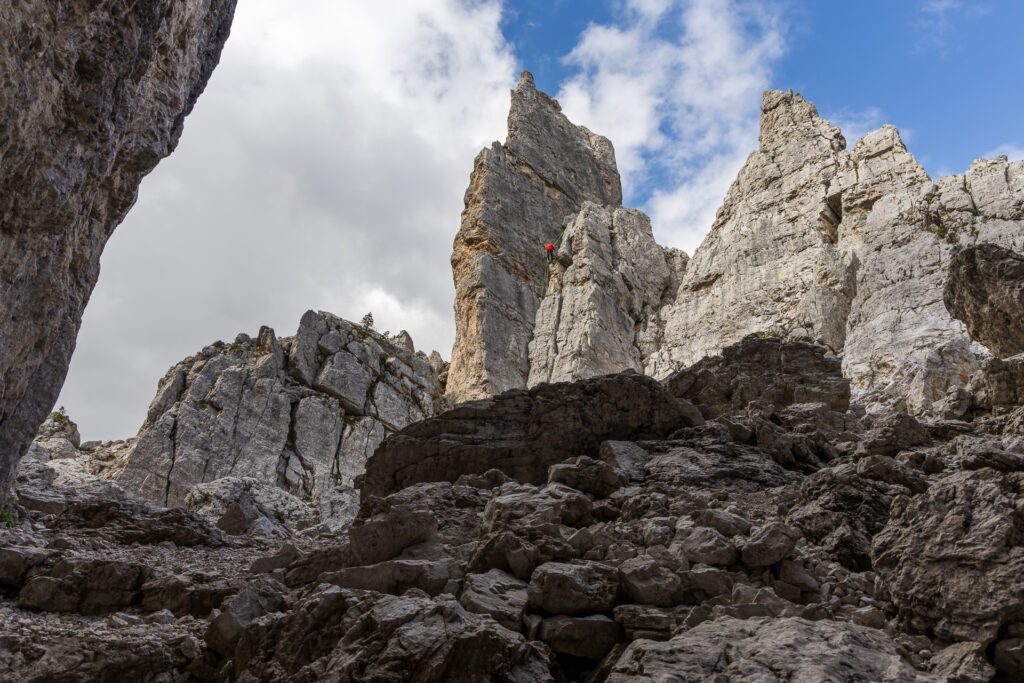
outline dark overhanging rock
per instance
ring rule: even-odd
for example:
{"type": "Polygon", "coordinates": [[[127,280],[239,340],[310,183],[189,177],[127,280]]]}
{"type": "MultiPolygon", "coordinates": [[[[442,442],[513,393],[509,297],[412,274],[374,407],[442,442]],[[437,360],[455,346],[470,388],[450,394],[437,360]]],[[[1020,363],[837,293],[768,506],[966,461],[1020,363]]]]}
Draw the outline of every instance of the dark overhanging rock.
{"type": "Polygon", "coordinates": [[[989,243],[981,243],[958,250],[951,259],[943,295],[944,302],[951,315],[965,323],[971,338],[989,347],[995,355],[1004,358],[1024,352],[1024,256],[1008,249],[989,243]]]}
{"type": "Polygon", "coordinates": [[[20,458],[59,395],[75,345],[82,314],[98,276],[100,255],[107,240],[134,203],[140,180],[177,146],[184,122],[217,64],[233,18],[236,0],[206,0],[184,3],[173,0],[152,0],[142,3],[5,3],[0,10],[0,40],[6,47],[0,63],[0,116],[6,125],[0,143],[0,382],[0,504],[4,504],[20,458]]]}
{"type": "Polygon", "coordinates": [[[666,437],[675,430],[704,422],[696,408],[683,399],[676,399],[655,379],[631,371],[569,383],[541,384],[529,390],[511,390],[492,398],[468,402],[436,417],[413,424],[385,440],[367,462],[361,492],[363,503],[373,496],[384,496],[423,481],[454,481],[463,475],[481,474],[495,467],[521,482],[539,483],[546,479],[549,467],[566,458],[566,448],[572,448],[572,454],[596,456],[601,443],[607,440],[630,440],[666,437]]]}

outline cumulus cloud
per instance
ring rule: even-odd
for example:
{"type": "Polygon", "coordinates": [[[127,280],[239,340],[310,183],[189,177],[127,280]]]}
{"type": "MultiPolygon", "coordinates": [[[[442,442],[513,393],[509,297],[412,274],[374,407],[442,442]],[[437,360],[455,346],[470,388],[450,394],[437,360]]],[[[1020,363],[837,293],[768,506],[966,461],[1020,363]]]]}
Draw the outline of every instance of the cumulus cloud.
{"type": "Polygon", "coordinates": [[[614,141],[627,203],[639,203],[650,213],[658,241],[693,252],[709,228],[726,192],[750,151],[757,147],[760,94],[769,85],[772,65],[784,52],[781,10],[770,4],[727,0],[626,0],[614,25],[593,24],[583,34],[566,61],[580,71],[563,85],[558,95],[566,114],[614,141]]]}
{"type": "Polygon", "coordinates": [[[292,334],[306,308],[324,309],[355,320],[372,310],[380,329],[407,329],[420,349],[437,348],[447,357],[454,334],[451,307],[454,291],[447,265],[474,154],[504,133],[509,89],[515,84],[517,63],[499,28],[502,7],[496,2],[394,0],[370,3],[340,3],[330,0],[284,3],[273,0],[241,2],[220,64],[186,125],[179,149],[143,181],[137,204],[110,241],[102,260],[102,275],[85,315],[77,349],[60,402],[79,423],[85,439],[130,436],[140,425],[158,379],[172,364],[216,339],[230,340],[240,330],[254,335],[262,323],[272,325],[280,335],[292,334]]]}

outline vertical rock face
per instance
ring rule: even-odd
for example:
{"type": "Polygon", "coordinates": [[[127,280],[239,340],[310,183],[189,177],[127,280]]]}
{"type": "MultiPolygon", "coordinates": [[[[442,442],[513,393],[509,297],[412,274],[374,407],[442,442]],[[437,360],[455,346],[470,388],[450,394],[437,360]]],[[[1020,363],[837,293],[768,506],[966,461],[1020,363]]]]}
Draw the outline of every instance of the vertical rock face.
{"type": "Polygon", "coordinates": [[[776,331],[817,340],[838,351],[842,348],[845,332],[845,312],[853,295],[853,262],[836,247],[837,213],[825,190],[841,165],[846,142],[839,130],[818,117],[814,106],[797,94],[767,91],[762,102],[760,149],[752,153],[729,191],[707,238],[695,253],[673,298],[662,310],[663,342],[645,361],[647,372],[661,377],[711,354],[751,333],[776,331]]]}
{"type": "Polygon", "coordinates": [[[564,233],[548,285],[548,291],[538,310],[534,337],[530,345],[530,387],[540,382],[567,381],[630,369],[643,371],[638,339],[655,315],[663,293],[670,282],[670,271],[663,250],[655,243],[648,217],[636,210],[586,203],[564,233]]]}
{"type": "Polygon", "coordinates": [[[141,3],[59,1],[4,3],[0,10],[0,41],[5,47],[0,63],[0,118],[5,122],[0,141],[0,387],[0,502],[5,497],[20,457],[56,399],[65,376],[83,311],[97,278],[102,247],[135,200],[140,179],[176,147],[182,125],[218,61],[233,15],[236,0],[157,0],[141,3]]]}
{"type": "MultiPolygon", "coordinates": [[[[459,337],[453,357],[487,359],[485,366],[507,370],[501,383],[487,383],[484,369],[471,375],[481,380],[469,394],[455,392],[454,399],[545,381],[574,380],[633,367],[660,379],[753,333],[822,344],[839,357],[860,401],[892,404],[916,414],[928,413],[952,388],[964,386],[987,354],[943,304],[943,290],[955,248],[983,241],[1019,252],[1024,244],[1024,162],[1008,163],[1005,157],[974,162],[966,174],[931,181],[891,125],[869,132],[850,151],[840,131],[818,116],[815,106],[793,92],[767,91],[762,100],[760,148],[752,153],[731,187],[709,233],[692,258],[679,251],[657,247],[645,216],[609,202],[584,205],[570,218],[530,333],[524,332],[529,312],[517,317],[516,333],[459,337]],[[527,354],[519,340],[532,336],[527,354]],[[528,366],[525,383],[518,371],[528,366]]],[[[457,313],[471,301],[517,302],[508,279],[468,277],[456,267],[457,292],[473,291],[472,299],[457,295],[457,313]]],[[[517,262],[543,258],[536,237],[518,242],[510,237],[489,243],[490,259],[517,262]]],[[[469,195],[501,205],[517,199],[476,190],[469,195]]],[[[549,225],[559,224],[557,212],[546,217],[549,225]]],[[[467,234],[467,209],[460,238],[467,234]]],[[[461,257],[458,239],[453,264],[461,257]]],[[[541,223],[536,217],[523,232],[541,223]]]]}
{"type": "MultiPolygon", "coordinates": [[[[848,335],[843,357],[844,373],[853,380],[855,389],[876,389],[907,397],[906,409],[920,413],[954,386],[962,386],[978,367],[985,350],[972,345],[964,325],[949,314],[943,302],[944,285],[955,246],[987,241],[1018,249],[1024,242],[1024,162],[1007,163],[1006,157],[975,161],[966,174],[928,181],[896,136],[895,128],[887,138],[879,130],[866,136],[849,155],[861,181],[844,192],[844,216],[839,244],[856,255],[858,261],[857,290],[847,323],[848,335]],[[865,200],[859,189],[868,186],[865,200]],[[871,172],[871,163],[882,167],[871,172]],[[870,201],[869,211],[861,208],[870,201]]],[[[840,186],[850,177],[836,179],[840,186]]]]}
{"type": "Polygon", "coordinates": [[[1000,358],[1024,353],[1024,256],[992,244],[979,244],[954,253],[944,291],[944,303],[952,315],[965,323],[971,336],[985,344],[1000,358]]]}
{"type": "Polygon", "coordinates": [[[532,76],[525,71],[511,98],[506,145],[495,143],[477,156],[466,195],[461,227],[456,237],[451,261],[456,285],[456,337],[447,387],[448,394],[458,401],[486,396],[525,385],[529,375],[528,346],[533,335],[535,316],[546,278],[545,243],[556,242],[565,225],[567,217],[578,212],[585,201],[614,206],[621,205],[621,188],[610,141],[568,121],[556,101],[535,89],[532,76]]]}
{"type": "Polygon", "coordinates": [[[195,486],[227,477],[246,478],[276,486],[317,506],[322,520],[344,522],[347,508],[354,502],[353,479],[364,471],[364,463],[388,433],[434,414],[439,407],[440,385],[427,357],[396,345],[387,338],[326,313],[306,312],[295,337],[278,340],[271,329],[263,327],[256,341],[241,334],[234,343],[213,345],[175,365],[164,377],[133,447],[129,450],[117,481],[129,492],[162,505],[183,505],[195,486]]]}

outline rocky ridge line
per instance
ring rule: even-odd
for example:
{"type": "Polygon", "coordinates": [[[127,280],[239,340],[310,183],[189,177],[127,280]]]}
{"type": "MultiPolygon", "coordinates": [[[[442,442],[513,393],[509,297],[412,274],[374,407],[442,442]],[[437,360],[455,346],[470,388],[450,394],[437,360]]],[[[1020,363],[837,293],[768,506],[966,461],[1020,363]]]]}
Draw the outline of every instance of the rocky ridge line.
{"type": "MultiPolygon", "coordinates": [[[[1024,162],[1008,163],[1005,157],[976,161],[966,174],[930,180],[890,125],[868,133],[849,150],[840,130],[819,117],[813,105],[797,94],[769,90],[763,97],[760,142],[731,186],[709,234],[693,256],[655,244],[648,219],[640,212],[593,200],[568,219],[525,352],[500,336],[457,337],[452,356],[500,354],[512,365],[529,367],[524,381],[510,384],[506,376],[496,387],[532,386],[539,382],[573,380],[631,368],[662,378],[754,332],[824,344],[843,361],[844,373],[867,404],[889,404],[917,415],[942,410],[947,394],[964,385],[988,355],[945,308],[941,292],[956,248],[985,242],[1020,251],[1024,246],[1024,162]]],[[[543,239],[523,232],[527,240],[501,242],[504,258],[514,262],[543,259],[543,239]]],[[[476,301],[506,290],[486,271],[472,279],[476,301]]],[[[494,375],[487,365],[476,365],[465,384],[485,388],[494,375]]],[[[494,200],[494,190],[471,182],[466,205],[494,200]]],[[[549,111],[529,111],[534,116],[552,116],[558,104],[541,99],[549,111]]],[[[464,271],[455,269],[456,289],[467,282],[464,271]]],[[[467,397],[456,386],[455,398],[467,397]]]]}

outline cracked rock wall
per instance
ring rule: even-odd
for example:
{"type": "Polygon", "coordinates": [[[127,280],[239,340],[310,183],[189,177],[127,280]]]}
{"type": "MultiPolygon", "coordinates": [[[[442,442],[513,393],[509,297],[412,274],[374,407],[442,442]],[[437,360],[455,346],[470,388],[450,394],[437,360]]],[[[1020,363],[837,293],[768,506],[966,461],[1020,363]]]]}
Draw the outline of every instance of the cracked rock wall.
{"type": "Polygon", "coordinates": [[[451,259],[456,288],[455,311],[456,335],[447,387],[448,394],[455,402],[484,397],[515,387],[525,386],[529,373],[528,350],[546,271],[544,244],[556,241],[566,224],[567,217],[578,212],[585,201],[616,206],[621,204],[621,186],[610,141],[568,121],[556,101],[535,89],[532,75],[525,71],[512,94],[505,146],[497,142],[478,153],[465,197],[465,208],[451,259]]]}
{"type": "MultiPolygon", "coordinates": [[[[728,193],[708,235],[693,256],[655,244],[646,217],[615,202],[585,204],[571,217],[539,305],[527,353],[504,336],[457,337],[453,358],[474,354],[500,359],[508,367],[529,366],[525,382],[511,376],[499,389],[548,381],[574,380],[631,367],[661,379],[753,333],[823,344],[842,360],[844,372],[861,402],[893,405],[916,414],[926,413],[950,391],[965,384],[988,354],[944,308],[943,289],[954,248],[987,241],[1018,252],[1024,247],[1024,162],[1008,163],[1005,157],[974,162],[966,174],[931,180],[890,125],[871,132],[849,149],[841,131],[819,116],[813,104],[793,92],[767,91],[762,100],[760,147],[750,155],[728,193]]],[[[502,242],[504,260],[517,263],[540,254],[537,239],[502,242]]],[[[486,278],[471,280],[479,301],[503,291],[486,278]]],[[[455,269],[457,289],[467,283],[455,269]]],[[[473,184],[466,197],[482,196],[473,184]]],[[[482,193],[488,201],[497,201],[493,193],[482,193]]]]}
{"type": "Polygon", "coordinates": [[[228,477],[247,478],[276,486],[318,507],[321,520],[343,522],[354,513],[354,479],[364,472],[364,463],[387,434],[438,412],[441,390],[436,373],[425,355],[397,346],[388,338],[324,312],[304,314],[295,337],[279,339],[265,326],[255,341],[242,334],[231,344],[214,344],[171,368],[160,383],[146,420],[115,479],[129,492],[164,506],[183,505],[195,486],[228,477]]]}
{"type": "Polygon", "coordinates": [[[0,504],[4,501],[20,459],[57,398],[66,374],[83,311],[98,276],[100,255],[107,239],[135,201],[139,181],[176,147],[184,122],[217,63],[234,15],[235,0],[153,0],[137,3],[48,1],[0,4],[0,119],[5,123],[0,138],[0,504]]]}

